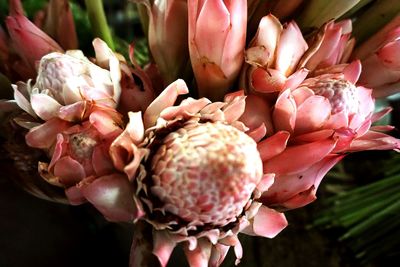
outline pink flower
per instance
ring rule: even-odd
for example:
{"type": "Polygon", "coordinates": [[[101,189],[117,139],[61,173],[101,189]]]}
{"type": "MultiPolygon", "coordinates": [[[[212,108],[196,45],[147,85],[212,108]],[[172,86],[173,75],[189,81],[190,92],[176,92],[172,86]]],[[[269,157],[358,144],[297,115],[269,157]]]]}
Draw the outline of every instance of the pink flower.
{"type": "Polygon", "coordinates": [[[361,70],[360,63],[356,61],[347,66],[342,66],[341,72],[324,74],[306,79],[297,88],[284,90],[279,95],[275,103],[271,102],[260,96],[248,96],[246,111],[241,119],[248,127],[253,128],[261,124],[266,126],[271,137],[261,141],[258,145],[264,165],[264,172],[275,173],[275,182],[271,187],[262,197],[262,202],[266,205],[280,209],[291,209],[301,207],[315,200],[315,193],[323,177],[346,153],[365,150],[381,149],[400,149],[400,141],[379,131],[392,130],[391,126],[379,127],[371,127],[371,123],[382,117],[388,110],[373,115],[374,103],[370,90],[363,87],[355,86],[361,70]]]}
{"type": "Polygon", "coordinates": [[[360,78],[359,83],[360,84],[374,89],[373,93],[375,97],[385,97],[400,91],[400,58],[399,54],[400,50],[400,17],[396,16],[393,20],[354,51],[353,57],[361,59],[363,67],[363,71],[360,78]]]}
{"type": "Polygon", "coordinates": [[[189,16],[189,46],[190,58],[195,76],[200,96],[205,96],[213,100],[220,100],[229,89],[237,77],[242,65],[246,38],[246,22],[247,16],[245,11],[247,8],[246,1],[242,0],[235,1],[209,0],[206,1],[188,0],[189,16]]]}
{"type": "MultiPolygon", "coordinates": [[[[169,86],[151,103],[142,116],[141,112],[129,113],[130,120],[124,131],[111,145],[110,153],[116,168],[127,175],[134,188],[133,200],[138,211],[135,221],[146,222],[151,226],[153,235],[153,253],[158,259],[162,266],[166,266],[171,253],[177,243],[182,243],[190,266],[220,266],[230,246],[234,247],[238,263],[242,255],[242,249],[236,234],[240,232],[272,238],[287,225],[284,215],[264,206],[257,200],[273,181],[273,174],[263,174],[261,161],[256,142],[261,136],[255,132],[244,133],[247,129],[238,119],[244,111],[244,97],[234,98],[227,102],[212,102],[205,98],[197,100],[190,98],[185,99],[178,106],[173,106],[178,96],[187,93],[188,89],[182,80],[178,80],[169,86]]],[[[143,266],[147,248],[140,235],[135,237],[132,247],[131,266],[143,266]]]]}

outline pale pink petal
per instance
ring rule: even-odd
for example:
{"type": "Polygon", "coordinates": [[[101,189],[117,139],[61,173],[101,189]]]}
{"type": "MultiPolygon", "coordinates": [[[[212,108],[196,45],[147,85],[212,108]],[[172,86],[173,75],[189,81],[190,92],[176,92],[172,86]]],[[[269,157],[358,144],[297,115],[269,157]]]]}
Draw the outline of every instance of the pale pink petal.
{"type": "Polygon", "coordinates": [[[39,117],[44,120],[48,120],[57,116],[58,112],[61,107],[61,105],[53,98],[48,95],[38,93],[40,94],[32,94],[31,97],[31,102],[32,108],[39,117]]]}
{"type": "Polygon", "coordinates": [[[254,219],[252,227],[253,227],[253,231],[256,235],[265,237],[269,238],[273,238],[283,230],[288,224],[288,223],[283,213],[278,212],[265,206],[261,206],[258,211],[254,219]]]}
{"type": "Polygon", "coordinates": [[[30,104],[30,103],[26,97],[21,91],[21,90],[26,89],[26,84],[24,84],[20,83],[22,84],[12,85],[12,86],[14,90],[14,98],[18,106],[26,112],[35,118],[37,116],[33,110],[30,104]]]}
{"type": "Polygon", "coordinates": [[[81,191],[88,201],[92,204],[110,221],[124,221],[128,222],[136,219],[141,215],[134,203],[133,196],[134,192],[133,187],[128,181],[127,176],[120,174],[113,174],[111,175],[103,176],[96,179],[91,183],[87,184],[86,183],[81,185],[81,191]]]}
{"type": "Polygon", "coordinates": [[[268,160],[273,157],[283,152],[285,149],[290,136],[290,133],[285,131],[280,131],[278,132],[272,136],[258,143],[257,148],[260,154],[261,158],[263,162],[268,160]]]}

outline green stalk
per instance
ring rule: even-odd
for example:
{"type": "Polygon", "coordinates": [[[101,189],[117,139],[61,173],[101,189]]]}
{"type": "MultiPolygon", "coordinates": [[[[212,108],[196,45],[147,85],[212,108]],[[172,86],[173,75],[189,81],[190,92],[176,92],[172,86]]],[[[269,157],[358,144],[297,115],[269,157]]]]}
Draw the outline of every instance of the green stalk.
{"type": "Polygon", "coordinates": [[[350,191],[339,194],[322,202],[325,204],[328,204],[336,202],[342,200],[353,201],[350,199],[356,199],[359,197],[358,194],[364,194],[369,195],[374,193],[387,187],[391,187],[396,184],[400,184],[400,175],[397,175],[392,177],[386,178],[368,185],[363,186],[352,190],[350,191]]]}
{"type": "Polygon", "coordinates": [[[362,209],[360,209],[356,212],[350,213],[346,210],[347,215],[344,216],[339,219],[341,225],[345,227],[352,225],[374,213],[377,212],[391,203],[396,200],[400,199],[400,194],[398,194],[375,203],[371,205],[364,205],[362,209]]]}
{"type": "Polygon", "coordinates": [[[380,222],[393,214],[397,214],[399,212],[400,208],[400,201],[397,201],[379,212],[374,214],[370,217],[361,223],[357,225],[348,231],[340,240],[346,239],[356,235],[358,235],[370,227],[380,222]]]}
{"type": "Polygon", "coordinates": [[[87,8],[88,15],[93,33],[96,37],[100,37],[102,40],[106,42],[109,47],[113,50],[115,50],[115,46],[112,38],[110,30],[107,23],[106,17],[104,11],[103,4],[102,0],[85,0],[86,10],[87,8]]]}
{"type": "Polygon", "coordinates": [[[356,38],[358,45],[364,41],[382,28],[396,16],[398,16],[400,12],[400,2],[391,0],[381,0],[377,1],[357,19],[354,23],[353,28],[353,34],[356,38]]]}

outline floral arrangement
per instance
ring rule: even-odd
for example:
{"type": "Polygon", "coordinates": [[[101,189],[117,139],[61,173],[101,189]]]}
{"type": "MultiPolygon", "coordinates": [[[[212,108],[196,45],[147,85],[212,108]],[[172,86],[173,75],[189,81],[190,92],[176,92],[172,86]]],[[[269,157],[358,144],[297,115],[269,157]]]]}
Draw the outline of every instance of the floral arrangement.
{"type": "Polygon", "coordinates": [[[143,65],[138,64],[133,45],[117,50],[107,26],[100,1],[84,1],[96,37],[93,41],[94,57],[85,55],[79,48],[73,13],[67,0],[50,0],[46,8],[35,15],[34,23],[27,19],[20,0],[10,0],[4,29],[0,29],[0,70],[6,81],[3,92],[12,87],[12,97],[2,100],[0,104],[6,141],[4,145],[21,173],[26,174],[20,185],[36,196],[53,201],[76,205],[89,202],[110,222],[130,222],[135,230],[131,252],[130,266],[166,266],[175,246],[181,245],[191,266],[219,266],[232,246],[238,265],[243,255],[238,233],[273,238],[286,227],[285,211],[302,207],[314,201],[318,187],[329,170],[350,153],[368,150],[399,150],[400,141],[388,134],[394,127],[374,124],[390,112],[391,108],[375,110],[375,99],[399,93],[400,11],[390,12],[389,1],[294,1],[218,0],[214,1],[180,0],[161,1],[135,0],[147,38],[151,59],[143,65]],[[369,8],[376,8],[385,15],[373,32],[366,33],[369,8]],[[352,22],[359,26],[353,30],[352,22]],[[22,154],[27,160],[21,163],[22,154]]]}

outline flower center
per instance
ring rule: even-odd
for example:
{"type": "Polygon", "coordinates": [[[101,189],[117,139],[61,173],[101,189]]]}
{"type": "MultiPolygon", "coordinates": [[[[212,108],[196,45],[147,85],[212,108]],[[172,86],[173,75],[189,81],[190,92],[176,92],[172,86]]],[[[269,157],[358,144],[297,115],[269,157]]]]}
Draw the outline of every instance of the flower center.
{"type": "Polygon", "coordinates": [[[322,96],[326,98],[330,101],[331,107],[331,114],[335,114],[344,111],[349,114],[353,114],[358,112],[360,104],[356,92],[356,88],[353,84],[348,81],[344,79],[337,79],[329,78],[327,79],[317,80],[314,84],[308,87],[313,90],[316,95],[322,96]]]}
{"type": "Polygon", "coordinates": [[[72,153],[71,153],[76,159],[80,160],[91,159],[93,151],[94,148],[97,143],[97,141],[91,137],[84,133],[76,133],[78,134],[71,135],[69,141],[69,143],[70,149],[72,153]]]}
{"type": "Polygon", "coordinates": [[[255,141],[243,132],[231,126],[218,122],[208,123],[191,123],[168,135],[153,157],[152,167],[154,185],[151,189],[152,194],[158,197],[163,203],[163,209],[194,225],[212,224],[222,226],[234,221],[242,213],[243,209],[248,202],[254,189],[261,179],[263,173],[262,168],[262,162],[255,141]]]}

